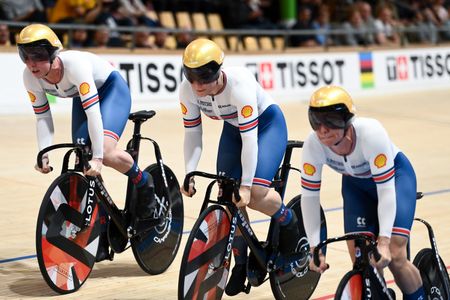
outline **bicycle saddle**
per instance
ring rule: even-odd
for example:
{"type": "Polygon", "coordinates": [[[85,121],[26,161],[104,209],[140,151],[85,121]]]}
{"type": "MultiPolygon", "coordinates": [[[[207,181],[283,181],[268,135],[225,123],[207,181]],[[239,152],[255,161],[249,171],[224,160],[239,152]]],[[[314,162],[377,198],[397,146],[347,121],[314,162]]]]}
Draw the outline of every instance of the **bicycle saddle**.
{"type": "Polygon", "coordinates": [[[130,113],[128,119],[134,121],[145,121],[148,119],[152,118],[156,113],[154,110],[148,110],[150,111],[145,110],[141,110],[141,111],[130,113]]]}

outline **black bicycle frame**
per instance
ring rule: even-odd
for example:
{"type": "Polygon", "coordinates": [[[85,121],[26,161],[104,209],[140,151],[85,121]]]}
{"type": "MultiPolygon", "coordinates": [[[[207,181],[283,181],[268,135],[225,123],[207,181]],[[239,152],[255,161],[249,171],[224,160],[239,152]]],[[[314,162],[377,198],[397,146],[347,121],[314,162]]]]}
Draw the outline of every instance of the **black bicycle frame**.
{"type": "MultiPolygon", "coordinates": [[[[266,252],[250,225],[242,210],[235,206],[231,199],[232,195],[229,195],[220,197],[216,200],[212,200],[210,197],[213,186],[220,180],[222,185],[233,184],[233,192],[236,199],[239,200],[239,186],[236,181],[226,177],[198,171],[193,171],[186,175],[184,183],[185,190],[188,190],[189,181],[192,176],[199,176],[207,178],[214,179],[207,187],[202,207],[200,213],[205,210],[209,203],[221,205],[226,207],[230,213],[231,217],[231,224],[230,235],[226,249],[227,249],[222,263],[217,266],[221,267],[226,260],[230,257],[232,249],[232,244],[236,231],[237,226],[240,230],[243,237],[254,255],[256,260],[262,269],[273,270],[302,259],[306,256],[302,253],[294,255],[288,260],[268,261],[266,252]]],[[[285,167],[288,173],[290,167],[289,162],[290,158],[290,154],[289,157],[286,161],[285,167]]],[[[289,149],[291,153],[295,146],[289,149]]]]}
{"type": "Polygon", "coordinates": [[[442,265],[441,261],[439,258],[439,252],[437,246],[436,238],[435,237],[434,232],[430,224],[424,220],[419,218],[415,218],[414,220],[418,221],[424,224],[427,228],[430,242],[432,251],[433,251],[434,257],[438,265],[439,270],[438,275],[443,283],[447,292],[450,291],[450,287],[448,285],[448,280],[445,280],[443,276],[446,274],[446,266],[442,265]]]}
{"type": "Polygon", "coordinates": [[[368,260],[370,251],[373,255],[375,260],[378,261],[381,257],[377,249],[375,241],[369,236],[362,234],[348,234],[340,237],[330,238],[319,243],[315,248],[313,254],[313,258],[315,266],[319,266],[320,262],[319,256],[319,252],[321,248],[328,244],[340,241],[355,240],[355,262],[353,265],[353,269],[362,271],[363,275],[363,286],[368,287],[370,290],[364,289],[365,299],[371,299],[366,294],[371,292],[370,280],[365,280],[370,277],[375,277],[380,285],[384,294],[385,294],[388,299],[393,300],[393,299],[388,290],[386,283],[375,267],[372,266],[368,260]]]}
{"type": "MultiPolygon", "coordinates": [[[[88,195],[93,192],[97,195],[97,199],[116,225],[119,231],[124,237],[129,238],[159,224],[160,219],[150,219],[137,222],[135,218],[129,219],[124,218],[122,211],[116,206],[104,185],[101,176],[94,177],[90,176],[85,176],[88,180],[88,195]]],[[[163,178],[166,203],[166,207],[171,207],[171,202],[168,184],[165,173],[161,152],[158,144],[154,140],[141,136],[140,132],[142,123],[156,114],[151,111],[140,117],[139,112],[130,115],[129,119],[134,122],[134,130],[132,138],[127,144],[127,151],[138,164],[140,144],[141,140],[148,140],[153,144],[156,158],[156,162],[161,171],[163,178]]],[[[37,157],[37,164],[42,169],[42,158],[45,153],[62,148],[71,148],[64,156],[61,174],[71,171],[78,172],[83,172],[83,169],[89,169],[89,160],[91,155],[87,150],[85,145],[70,143],[63,143],[50,146],[40,151],[37,157]],[[79,161],[72,170],[69,167],[69,160],[72,153],[76,153],[79,161]]],[[[131,200],[137,197],[133,197],[136,192],[136,188],[130,179],[128,178],[125,208],[135,212],[135,204],[131,200]]],[[[84,218],[85,227],[90,223],[92,211],[87,209],[84,218]]],[[[95,207],[95,196],[89,204],[95,207]]]]}

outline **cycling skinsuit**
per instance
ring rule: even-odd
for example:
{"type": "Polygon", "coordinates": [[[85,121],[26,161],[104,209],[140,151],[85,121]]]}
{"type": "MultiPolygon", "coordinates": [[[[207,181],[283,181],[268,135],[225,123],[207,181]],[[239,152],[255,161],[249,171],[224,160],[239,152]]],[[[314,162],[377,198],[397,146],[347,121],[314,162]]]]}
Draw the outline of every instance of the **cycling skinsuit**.
{"type": "Polygon", "coordinates": [[[409,237],[415,211],[416,199],[416,177],[413,169],[408,159],[391,141],[382,125],[377,120],[366,118],[355,118],[352,123],[356,139],[356,144],[354,149],[349,155],[343,156],[336,154],[329,147],[322,145],[315,132],[311,133],[305,141],[303,149],[302,176],[302,205],[305,228],[312,246],[318,245],[320,239],[319,196],[321,184],[322,167],[325,164],[342,174],[342,194],[344,201],[344,224],[346,233],[356,232],[389,237],[393,234],[409,237]]]}
{"type": "Polygon", "coordinates": [[[231,67],[222,69],[225,87],[218,95],[201,97],[196,96],[190,85],[186,80],[182,82],[180,89],[180,98],[185,130],[185,137],[184,148],[186,173],[196,170],[202,150],[202,130],[201,111],[207,116],[216,120],[225,120],[220,140],[217,161],[217,173],[243,180],[241,184],[247,186],[256,185],[269,186],[280,164],[284,154],[287,142],[287,130],[284,117],[279,107],[257,82],[253,74],[247,69],[243,67],[231,67]]]}
{"type": "Polygon", "coordinates": [[[96,55],[88,52],[76,51],[62,51],[58,56],[61,60],[63,68],[63,76],[59,83],[52,84],[43,79],[35,78],[27,67],[24,71],[24,84],[30,98],[37,120],[37,128],[38,142],[40,150],[52,144],[53,132],[53,122],[49,103],[45,93],[64,98],[73,98],[72,111],[72,138],[74,143],[88,144],[92,141],[93,158],[103,158],[103,142],[104,136],[118,140],[124,130],[131,107],[131,98],[128,86],[126,82],[110,63],[96,55]]]}

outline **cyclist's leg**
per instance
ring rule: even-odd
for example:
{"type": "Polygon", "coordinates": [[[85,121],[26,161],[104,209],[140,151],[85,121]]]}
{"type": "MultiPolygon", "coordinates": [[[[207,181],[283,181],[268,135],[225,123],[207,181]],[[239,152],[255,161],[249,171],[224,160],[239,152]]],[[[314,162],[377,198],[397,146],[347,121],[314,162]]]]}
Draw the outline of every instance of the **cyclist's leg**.
{"type": "MultiPolygon", "coordinates": [[[[224,124],[218,148],[217,165],[217,170],[218,174],[222,174],[234,178],[240,178],[242,173],[241,161],[240,159],[242,143],[241,142],[239,130],[233,126],[225,122],[224,124]]],[[[225,293],[230,296],[236,295],[245,289],[247,255],[247,245],[241,234],[240,230],[237,230],[233,243],[233,253],[235,264],[232,270],[232,273],[225,290],[225,293]]]]}
{"type": "Polygon", "coordinates": [[[270,216],[281,225],[280,230],[279,249],[284,254],[295,252],[300,233],[297,224],[297,218],[294,212],[283,203],[279,193],[269,187],[281,163],[286,149],[287,141],[287,129],[284,117],[278,105],[270,105],[259,118],[258,137],[258,161],[252,188],[252,198],[249,207],[270,216]]]}
{"type": "MultiPolygon", "coordinates": [[[[378,228],[376,192],[376,187],[372,179],[357,178],[343,175],[342,178],[342,187],[341,191],[343,199],[344,221],[344,231],[346,234],[355,233],[361,233],[375,238],[378,228]]],[[[347,241],[347,245],[352,263],[355,261],[355,252],[354,241],[347,241]]]]}
{"type": "Polygon", "coordinates": [[[141,171],[129,153],[117,147],[118,141],[126,125],[130,111],[131,105],[131,99],[130,92],[126,83],[118,72],[113,72],[99,91],[100,103],[100,107],[103,121],[104,133],[104,164],[130,177],[132,181],[138,188],[139,201],[137,211],[140,217],[144,218],[152,216],[154,202],[154,189],[152,177],[146,172],[141,171]]]}
{"type": "MultiPolygon", "coordinates": [[[[73,143],[76,143],[89,146],[90,144],[87,122],[87,118],[83,108],[79,97],[74,97],[72,107],[72,137],[73,143]]],[[[96,261],[99,262],[109,258],[109,244],[107,236],[107,230],[109,219],[109,217],[106,212],[100,204],[99,206],[99,215],[101,227],[100,228],[101,232],[99,241],[99,245],[96,257],[96,261]]]]}
{"type": "Polygon", "coordinates": [[[397,207],[390,247],[392,258],[389,268],[394,276],[396,283],[403,292],[405,299],[419,299],[420,296],[424,296],[421,277],[419,271],[407,257],[407,247],[410,231],[414,216],[416,204],[416,177],[413,169],[410,163],[404,154],[400,152],[395,159],[395,168],[396,172],[395,176],[396,198],[397,207]]]}

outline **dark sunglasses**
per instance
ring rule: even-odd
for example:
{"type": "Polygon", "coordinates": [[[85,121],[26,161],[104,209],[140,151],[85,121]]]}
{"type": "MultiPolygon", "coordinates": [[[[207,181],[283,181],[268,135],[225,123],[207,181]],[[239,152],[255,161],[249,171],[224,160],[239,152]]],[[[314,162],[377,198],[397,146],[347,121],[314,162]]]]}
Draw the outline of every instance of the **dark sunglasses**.
{"type": "Polygon", "coordinates": [[[49,61],[50,57],[49,53],[47,49],[42,47],[28,47],[20,46],[18,47],[20,59],[24,62],[28,61],[26,60],[31,60],[36,62],[41,61],[49,61]]]}
{"type": "Polygon", "coordinates": [[[314,111],[309,109],[308,115],[310,124],[313,130],[318,130],[322,124],[323,125],[328,128],[333,129],[345,129],[346,125],[346,122],[341,112],[335,112],[337,111],[332,112],[314,111]]]}

